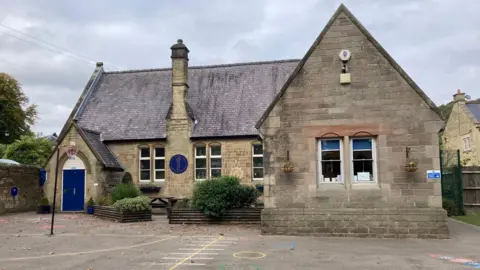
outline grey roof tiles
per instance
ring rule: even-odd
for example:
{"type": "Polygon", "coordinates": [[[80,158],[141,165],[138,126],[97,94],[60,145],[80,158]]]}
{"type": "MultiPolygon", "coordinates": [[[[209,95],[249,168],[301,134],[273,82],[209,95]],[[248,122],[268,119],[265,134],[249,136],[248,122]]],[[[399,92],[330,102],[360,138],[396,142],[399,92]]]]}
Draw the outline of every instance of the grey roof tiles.
{"type": "MultiPolygon", "coordinates": [[[[297,65],[299,60],[285,60],[281,61],[246,63],[225,65],[194,67],[189,67],[189,86],[187,100],[189,107],[189,114],[195,118],[196,122],[193,130],[192,137],[240,136],[259,134],[255,127],[255,123],[273,100],[284,83],[297,65]]],[[[171,69],[158,69],[154,70],[146,70],[115,72],[104,72],[86,101],[84,108],[78,118],[79,125],[85,128],[101,132],[105,140],[161,139],[166,137],[166,117],[171,104],[171,69]]]]}
{"type": "Polygon", "coordinates": [[[476,102],[474,103],[467,103],[466,106],[470,111],[474,117],[475,117],[476,121],[480,123],[480,102],[476,102]]]}

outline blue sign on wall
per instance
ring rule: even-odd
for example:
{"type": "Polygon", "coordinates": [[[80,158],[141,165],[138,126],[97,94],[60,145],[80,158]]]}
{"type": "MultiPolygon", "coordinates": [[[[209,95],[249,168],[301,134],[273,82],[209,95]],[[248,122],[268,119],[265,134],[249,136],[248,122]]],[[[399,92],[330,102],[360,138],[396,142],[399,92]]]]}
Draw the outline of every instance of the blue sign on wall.
{"type": "Polygon", "coordinates": [[[178,154],[179,155],[175,155],[170,159],[169,166],[172,172],[176,173],[174,174],[179,174],[183,173],[187,170],[188,164],[187,158],[185,156],[178,154]]]}
{"type": "Polygon", "coordinates": [[[10,192],[12,197],[16,197],[18,194],[18,188],[15,186],[11,188],[10,192]]]}
{"type": "Polygon", "coordinates": [[[441,172],[438,170],[427,170],[427,179],[440,179],[441,177],[441,172]]]}

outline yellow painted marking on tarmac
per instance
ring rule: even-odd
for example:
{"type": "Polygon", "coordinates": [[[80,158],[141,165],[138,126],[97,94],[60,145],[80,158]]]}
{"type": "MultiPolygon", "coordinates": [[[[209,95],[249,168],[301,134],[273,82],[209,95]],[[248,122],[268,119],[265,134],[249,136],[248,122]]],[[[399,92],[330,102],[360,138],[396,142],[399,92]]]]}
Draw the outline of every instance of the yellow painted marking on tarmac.
{"type": "Polygon", "coordinates": [[[218,238],[214,240],[200,249],[199,249],[195,252],[189,256],[185,258],[181,261],[172,267],[168,269],[171,270],[172,270],[186,262],[189,259],[193,257],[210,246],[211,245],[224,238],[222,237],[218,237],[218,238]]]}
{"type": "Polygon", "coordinates": [[[121,247],[109,249],[97,250],[86,251],[82,252],[68,253],[57,254],[47,255],[29,257],[7,258],[0,258],[0,261],[15,261],[33,259],[49,258],[63,256],[71,256],[75,255],[88,254],[104,252],[116,251],[120,250],[131,249],[144,246],[155,244],[161,242],[166,241],[175,237],[176,236],[174,236],[162,239],[151,242],[134,245],[125,247],[121,247]]]}
{"type": "Polygon", "coordinates": [[[233,257],[241,259],[261,259],[265,257],[266,257],[266,255],[265,253],[249,251],[241,251],[243,252],[238,252],[233,254],[233,257]],[[242,254],[254,254],[258,255],[256,257],[252,257],[241,255],[242,254]]]}

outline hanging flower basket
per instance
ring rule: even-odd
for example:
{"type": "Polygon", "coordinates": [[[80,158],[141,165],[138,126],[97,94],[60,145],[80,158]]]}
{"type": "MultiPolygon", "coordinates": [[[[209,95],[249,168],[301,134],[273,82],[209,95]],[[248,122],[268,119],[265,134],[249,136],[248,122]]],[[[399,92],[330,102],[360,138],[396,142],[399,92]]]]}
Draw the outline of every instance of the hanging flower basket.
{"type": "Polygon", "coordinates": [[[413,172],[417,171],[418,168],[416,162],[412,161],[409,162],[405,165],[404,166],[405,171],[409,172],[413,172]]]}

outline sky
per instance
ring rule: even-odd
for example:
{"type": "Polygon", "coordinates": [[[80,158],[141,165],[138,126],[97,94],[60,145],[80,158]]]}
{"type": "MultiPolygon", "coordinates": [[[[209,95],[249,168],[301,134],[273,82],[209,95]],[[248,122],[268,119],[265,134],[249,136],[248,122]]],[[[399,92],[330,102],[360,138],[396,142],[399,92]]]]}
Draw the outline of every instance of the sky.
{"type": "Polygon", "coordinates": [[[177,0],[173,1],[145,0],[140,1],[108,0],[61,1],[47,0],[0,0],[0,72],[5,72],[15,77],[20,83],[30,102],[38,105],[39,118],[34,127],[34,131],[49,134],[55,132],[59,133],[92,73],[96,62],[103,62],[105,71],[170,67],[170,46],[181,38],[190,50],[190,65],[201,65],[302,58],[340,4],[344,3],[366,28],[436,104],[440,105],[452,100],[452,96],[458,88],[475,98],[480,98],[480,88],[477,81],[480,76],[480,0],[453,1],[449,0],[265,0],[177,0]]]}

